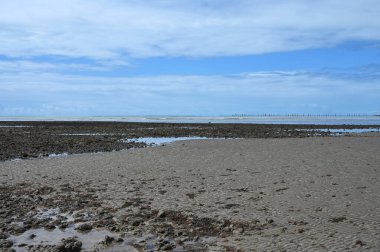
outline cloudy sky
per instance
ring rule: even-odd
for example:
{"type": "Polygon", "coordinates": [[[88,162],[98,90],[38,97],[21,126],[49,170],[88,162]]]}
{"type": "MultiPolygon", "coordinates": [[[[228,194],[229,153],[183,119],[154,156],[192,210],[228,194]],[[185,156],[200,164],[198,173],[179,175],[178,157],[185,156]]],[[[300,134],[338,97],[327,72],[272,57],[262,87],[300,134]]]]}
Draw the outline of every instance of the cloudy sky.
{"type": "Polygon", "coordinates": [[[1,0],[0,5],[0,116],[61,116],[102,115],[106,116],[125,115],[228,115],[236,113],[254,114],[273,113],[279,114],[298,113],[324,114],[367,113],[380,113],[380,1],[376,0],[265,0],[99,0],[1,0]]]}

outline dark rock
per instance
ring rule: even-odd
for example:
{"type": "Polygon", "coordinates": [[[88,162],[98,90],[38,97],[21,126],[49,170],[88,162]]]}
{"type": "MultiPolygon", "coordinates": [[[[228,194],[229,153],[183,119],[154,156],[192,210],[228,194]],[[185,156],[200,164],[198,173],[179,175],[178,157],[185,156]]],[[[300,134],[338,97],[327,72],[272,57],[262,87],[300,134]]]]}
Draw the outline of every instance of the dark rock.
{"type": "Polygon", "coordinates": [[[51,224],[47,224],[47,226],[46,224],[44,228],[47,230],[54,230],[56,227],[55,226],[51,224]]]}
{"type": "Polygon", "coordinates": [[[174,249],[174,246],[171,244],[166,244],[161,247],[160,248],[161,250],[166,251],[170,251],[174,249]]]}
{"type": "Polygon", "coordinates": [[[239,204],[235,204],[231,203],[232,204],[228,204],[224,205],[224,208],[229,209],[236,207],[237,207],[241,206],[239,204]]]}
{"type": "Polygon", "coordinates": [[[133,202],[129,201],[127,201],[122,205],[122,209],[123,208],[129,207],[133,205],[133,202]]]}
{"type": "Polygon", "coordinates": [[[9,229],[10,232],[16,234],[20,234],[25,232],[26,230],[25,228],[17,225],[12,225],[9,229]]]}
{"type": "Polygon", "coordinates": [[[336,223],[345,221],[347,218],[344,216],[340,217],[334,217],[329,220],[331,222],[336,223]]]}
{"type": "Polygon", "coordinates": [[[190,199],[194,199],[195,197],[195,193],[186,193],[186,194],[190,199]]]}
{"type": "Polygon", "coordinates": [[[0,239],[6,239],[10,236],[8,234],[4,233],[0,233],[0,239]]]}
{"type": "Polygon", "coordinates": [[[59,228],[62,229],[66,229],[68,227],[68,223],[63,223],[59,225],[59,228]]]}
{"type": "Polygon", "coordinates": [[[157,242],[159,250],[167,251],[169,250],[173,250],[174,246],[167,240],[165,238],[165,240],[163,239],[159,239],[157,242]]]}
{"type": "Polygon", "coordinates": [[[105,244],[110,244],[115,241],[115,238],[110,236],[106,235],[104,241],[105,244]]]}
{"type": "Polygon", "coordinates": [[[366,245],[363,241],[359,240],[358,239],[355,243],[355,245],[364,246],[366,245]]]}
{"type": "Polygon", "coordinates": [[[85,224],[82,224],[76,228],[78,230],[83,232],[87,232],[91,231],[93,227],[92,226],[92,225],[88,223],[83,223],[85,224]]]}
{"type": "Polygon", "coordinates": [[[134,220],[133,219],[132,226],[136,226],[134,227],[141,225],[139,224],[143,223],[143,220],[140,218],[138,218],[134,220]]]}
{"type": "Polygon", "coordinates": [[[9,248],[13,246],[13,242],[9,240],[0,240],[0,248],[9,248]]]}
{"type": "Polygon", "coordinates": [[[31,224],[28,224],[24,225],[24,227],[27,231],[28,230],[32,228],[32,225],[31,224]]]}
{"type": "Polygon", "coordinates": [[[164,210],[159,210],[158,214],[157,212],[157,217],[160,218],[164,218],[166,214],[164,210]]]}
{"type": "Polygon", "coordinates": [[[289,189],[289,187],[284,187],[282,188],[276,189],[275,191],[277,192],[284,191],[289,189]]]}
{"type": "Polygon", "coordinates": [[[57,251],[60,252],[77,252],[81,251],[82,246],[82,242],[77,239],[78,238],[72,237],[70,237],[66,239],[62,239],[62,240],[61,244],[56,247],[57,251]]]}

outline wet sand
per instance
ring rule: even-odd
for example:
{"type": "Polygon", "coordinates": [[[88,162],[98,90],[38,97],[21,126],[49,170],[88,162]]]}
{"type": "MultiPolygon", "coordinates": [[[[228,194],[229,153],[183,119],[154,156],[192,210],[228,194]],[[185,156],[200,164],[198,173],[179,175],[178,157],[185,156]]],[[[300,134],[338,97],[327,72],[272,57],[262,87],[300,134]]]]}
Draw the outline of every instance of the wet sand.
{"type": "MultiPolygon", "coordinates": [[[[71,155],[62,157],[0,162],[1,202],[0,227],[4,236],[24,232],[28,229],[42,227],[58,228],[64,221],[45,220],[38,223],[33,216],[42,208],[60,208],[62,212],[79,211],[91,214],[92,229],[106,229],[113,232],[116,238],[137,237],[130,245],[135,249],[147,250],[149,241],[146,235],[152,235],[154,249],[170,250],[176,248],[180,251],[380,251],[380,138],[378,133],[365,137],[331,137],[256,139],[233,139],[182,141],[157,147],[123,150],[114,152],[71,155]],[[25,230],[17,230],[18,222],[25,230]]],[[[111,242],[108,246],[121,246],[111,242]]],[[[49,247],[39,247],[48,251],[49,247]]]]}

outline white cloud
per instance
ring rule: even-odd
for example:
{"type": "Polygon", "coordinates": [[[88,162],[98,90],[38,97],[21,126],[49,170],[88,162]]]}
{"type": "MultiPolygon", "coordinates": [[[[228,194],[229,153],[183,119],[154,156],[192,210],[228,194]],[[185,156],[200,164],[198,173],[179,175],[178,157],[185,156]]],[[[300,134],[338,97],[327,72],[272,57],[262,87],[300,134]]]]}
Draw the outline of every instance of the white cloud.
{"type": "Polygon", "coordinates": [[[181,115],[185,114],[202,115],[214,115],[240,113],[337,113],[368,112],[377,111],[379,107],[380,84],[379,79],[349,79],[327,74],[314,74],[306,72],[258,72],[228,76],[219,75],[211,76],[165,76],[143,77],[125,77],[121,78],[70,76],[53,73],[43,75],[36,73],[12,74],[0,74],[0,115],[133,115],[164,114],[181,115]]]}
{"type": "Polygon", "coordinates": [[[176,0],[139,1],[73,0],[60,1],[42,0],[3,0],[0,4],[0,55],[15,56],[56,55],[71,57],[86,57],[96,59],[127,59],[131,57],[171,56],[183,56],[196,57],[222,55],[243,55],[331,46],[350,40],[380,41],[380,2],[376,0],[323,0],[317,1],[303,0],[285,1],[269,0],[265,1],[257,0],[223,1],[219,0],[194,1],[176,0]]]}
{"type": "Polygon", "coordinates": [[[5,73],[11,73],[15,74],[20,75],[31,73],[50,74],[50,73],[59,72],[76,71],[74,72],[93,71],[100,72],[104,71],[108,71],[115,68],[114,64],[109,65],[105,64],[95,64],[73,63],[51,62],[45,61],[41,62],[30,60],[8,60],[6,61],[0,61],[0,72],[4,74],[5,73]]]}

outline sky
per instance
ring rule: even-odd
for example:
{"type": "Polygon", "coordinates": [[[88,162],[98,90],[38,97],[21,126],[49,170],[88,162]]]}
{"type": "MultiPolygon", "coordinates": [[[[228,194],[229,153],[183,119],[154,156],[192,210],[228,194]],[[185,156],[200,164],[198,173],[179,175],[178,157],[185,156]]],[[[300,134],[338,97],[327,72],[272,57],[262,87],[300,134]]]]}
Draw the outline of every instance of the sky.
{"type": "Polygon", "coordinates": [[[211,116],[241,114],[346,114],[350,113],[375,114],[380,113],[380,1],[376,0],[265,0],[79,0],[0,0],[0,116],[99,116],[158,115],[195,115],[211,116]]]}

